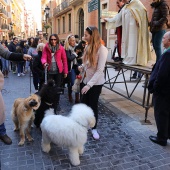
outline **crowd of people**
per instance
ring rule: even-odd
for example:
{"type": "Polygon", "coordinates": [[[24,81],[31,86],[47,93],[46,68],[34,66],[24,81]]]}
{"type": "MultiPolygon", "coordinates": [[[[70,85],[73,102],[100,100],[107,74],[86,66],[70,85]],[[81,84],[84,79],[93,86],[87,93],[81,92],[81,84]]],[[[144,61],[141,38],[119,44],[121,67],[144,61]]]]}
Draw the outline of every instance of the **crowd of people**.
{"type": "MultiPolygon", "coordinates": [[[[99,139],[100,136],[97,130],[98,116],[98,102],[102,87],[105,81],[104,76],[104,70],[107,57],[108,51],[101,40],[99,30],[94,26],[88,26],[85,30],[83,39],[76,43],[76,39],[75,35],[68,35],[63,46],[57,34],[50,34],[48,41],[44,39],[42,31],[38,31],[38,37],[30,37],[27,41],[23,40],[19,41],[15,36],[8,46],[4,41],[1,42],[2,46],[0,46],[0,54],[2,58],[2,71],[4,78],[7,78],[10,69],[15,75],[16,71],[18,77],[25,76],[26,73],[30,72],[30,74],[33,78],[33,83],[34,87],[37,92],[41,89],[45,81],[45,68],[47,68],[48,75],[48,79],[53,79],[58,87],[68,87],[68,98],[69,102],[73,102],[72,89],[77,76],[81,74],[80,92],[75,92],[75,103],[81,102],[91,107],[94,113],[96,120],[96,125],[90,130],[94,139],[99,139]],[[21,56],[15,59],[11,55],[21,56]],[[10,64],[8,60],[13,60],[10,64]]],[[[150,57],[151,52],[150,48],[149,31],[148,27],[150,26],[150,30],[152,34],[152,39],[157,58],[157,62],[150,79],[149,88],[150,93],[154,94],[154,101],[155,117],[158,129],[157,137],[151,136],[149,140],[164,146],[167,144],[167,139],[170,138],[170,112],[168,107],[168,102],[170,102],[169,93],[169,80],[170,70],[168,66],[170,49],[170,32],[165,33],[167,23],[168,7],[165,0],[153,0],[152,6],[154,10],[151,22],[148,23],[147,12],[143,4],[138,0],[117,0],[117,4],[120,9],[117,15],[111,19],[105,19],[105,21],[110,22],[116,27],[118,55],[118,60],[126,64],[135,64],[146,65],[150,57]],[[166,49],[162,55],[161,42],[166,49]],[[165,94],[167,98],[163,98],[165,94]]],[[[6,134],[3,117],[0,122],[0,138],[7,144],[11,144],[12,141],[6,134]]],[[[55,114],[61,110],[59,102],[60,102],[60,94],[57,94],[55,103],[58,103],[54,109],[55,114]]],[[[4,109],[0,110],[0,114],[4,115],[4,109]]],[[[137,72],[135,72],[133,76],[137,77],[137,72]]]]}
{"type": "MultiPolygon", "coordinates": [[[[55,85],[58,87],[68,87],[68,101],[72,103],[74,97],[74,103],[78,103],[81,102],[86,104],[92,108],[96,119],[96,123],[95,127],[91,130],[93,135],[94,139],[99,139],[99,135],[97,131],[98,109],[97,110],[99,95],[100,95],[102,86],[104,82],[104,69],[108,52],[106,47],[102,43],[99,32],[97,28],[92,26],[85,29],[84,39],[76,43],[76,37],[73,35],[69,35],[66,39],[64,45],[61,43],[57,34],[50,34],[48,41],[44,39],[42,31],[39,31],[37,37],[30,37],[28,41],[22,40],[19,41],[17,37],[13,38],[9,45],[7,45],[2,41],[2,48],[9,53],[13,53],[19,56],[29,56],[33,60],[15,60],[12,58],[13,61],[9,62],[10,61],[2,56],[3,65],[2,63],[2,72],[4,78],[8,77],[8,72],[11,71],[19,77],[25,76],[27,73],[31,73],[28,75],[33,77],[33,83],[35,92],[39,92],[45,82],[45,68],[47,68],[47,80],[51,79],[55,81],[55,85]],[[82,82],[80,87],[80,92],[75,92],[75,97],[72,96],[72,87],[76,78],[76,77],[82,73],[82,82]]],[[[0,130],[0,139],[5,142],[3,143],[10,144],[13,142],[11,140],[6,134],[5,126],[3,121],[3,129],[1,134],[1,127],[0,130]]],[[[59,102],[60,102],[60,93],[56,97],[54,112],[56,114],[61,110],[59,102]]]]}

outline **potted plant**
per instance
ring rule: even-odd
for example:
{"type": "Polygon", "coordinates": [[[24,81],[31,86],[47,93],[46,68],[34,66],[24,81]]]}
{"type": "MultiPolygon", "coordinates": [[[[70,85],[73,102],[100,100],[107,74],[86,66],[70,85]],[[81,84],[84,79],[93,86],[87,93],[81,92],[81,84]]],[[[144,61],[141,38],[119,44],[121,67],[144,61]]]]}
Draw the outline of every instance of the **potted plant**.
{"type": "Polygon", "coordinates": [[[9,37],[15,36],[15,33],[14,32],[10,32],[8,33],[9,37]]]}

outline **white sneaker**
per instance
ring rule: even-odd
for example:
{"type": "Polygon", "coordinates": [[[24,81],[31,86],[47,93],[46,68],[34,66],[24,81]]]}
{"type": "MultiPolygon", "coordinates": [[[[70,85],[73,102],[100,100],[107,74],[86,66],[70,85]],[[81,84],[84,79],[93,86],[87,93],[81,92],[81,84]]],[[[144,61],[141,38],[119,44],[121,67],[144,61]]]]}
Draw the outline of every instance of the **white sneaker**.
{"type": "Polygon", "coordinates": [[[21,75],[19,72],[17,76],[20,77],[21,75]]]}
{"type": "Polygon", "coordinates": [[[20,74],[23,76],[25,76],[25,74],[23,73],[20,74]]]}
{"type": "Polygon", "coordinates": [[[98,135],[97,129],[92,129],[91,132],[93,136],[94,139],[97,140],[100,138],[99,133],[98,135]]]}

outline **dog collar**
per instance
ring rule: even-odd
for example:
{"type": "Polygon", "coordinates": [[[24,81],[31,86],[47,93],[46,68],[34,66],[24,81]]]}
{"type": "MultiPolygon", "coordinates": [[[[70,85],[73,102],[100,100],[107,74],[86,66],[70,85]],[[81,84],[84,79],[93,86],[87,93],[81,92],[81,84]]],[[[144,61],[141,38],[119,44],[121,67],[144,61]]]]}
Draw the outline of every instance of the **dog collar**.
{"type": "Polygon", "coordinates": [[[51,106],[53,103],[44,102],[48,105],[51,106]]]}
{"type": "Polygon", "coordinates": [[[87,129],[89,129],[87,127],[83,125],[76,121],[76,123],[77,123],[83,127],[87,129]]]}

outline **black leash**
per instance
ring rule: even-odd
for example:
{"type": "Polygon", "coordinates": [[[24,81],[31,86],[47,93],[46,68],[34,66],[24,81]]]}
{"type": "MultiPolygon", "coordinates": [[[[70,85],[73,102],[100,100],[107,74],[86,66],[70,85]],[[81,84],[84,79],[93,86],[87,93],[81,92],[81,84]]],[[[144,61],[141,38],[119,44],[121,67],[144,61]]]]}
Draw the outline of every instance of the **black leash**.
{"type": "Polygon", "coordinates": [[[31,72],[32,68],[31,70],[32,60],[30,60],[30,96],[31,94],[31,73],[32,71],[31,72]]]}

